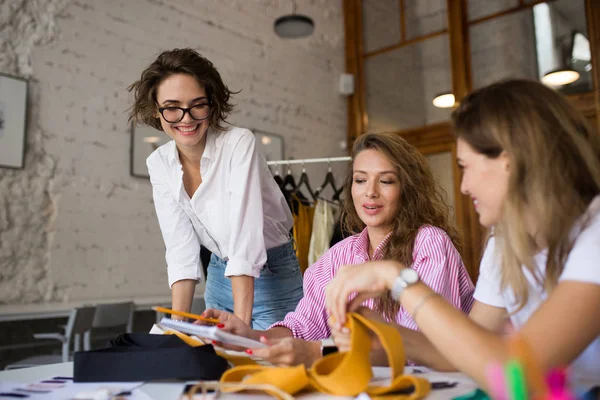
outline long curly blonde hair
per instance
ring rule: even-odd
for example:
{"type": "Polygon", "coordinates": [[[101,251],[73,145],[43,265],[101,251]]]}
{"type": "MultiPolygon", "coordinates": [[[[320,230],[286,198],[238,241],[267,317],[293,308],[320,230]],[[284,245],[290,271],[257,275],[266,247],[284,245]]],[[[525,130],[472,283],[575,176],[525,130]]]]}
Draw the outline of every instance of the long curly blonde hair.
{"type": "Polygon", "coordinates": [[[585,117],[562,95],[538,82],[523,80],[507,80],[475,91],[462,100],[460,106],[451,114],[456,136],[466,141],[474,150],[491,158],[499,157],[504,151],[508,157],[510,173],[508,192],[502,207],[501,221],[494,227],[497,251],[502,260],[501,271],[501,284],[503,289],[510,287],[515,293],[519,311],[528,301],[528,284],[522,266],[549,292],[556,286],[577,235],[586,225],[585,217],[580,224],[575,224],[585,212],[593,198],[600,193],[600,137],[588,124],[585,117]],[[534,263],[534,256],[541,250],[540,243],[549,250],[544,275],[534,263]],[[536,232],[532,233],[527,221],[535,220],[536,232]]]}
{"type": "MultiPolygon", "coordinates": [[[[401,191],[399,211],[394,222],[391,237],[384,252],[384,258],[396,260],[410,267],[413,261],[412,257],[414,244],[419,228],[425,225],[435,226],[443,230],[448,234],[456,248],[460,251],[460,238],[452,218],[449,206],[445,200],[446,193],[434,177],[428,165],[427,159],[415,148],[399,135],[391,133],[363,134],[355,141],[352,151],[352,160],[363,150],[372,149],[380,152],[394,165],[400,184],[401,191]]],[[[353,178],[353,169],[349,168],[344,187],[344,199],[342,205],[342,226],[345,232],[355,234],[365,229],[365,224],[359,217],[354,204],[351,193],[353,178]]],[[[400,304],[391,297],[389,292],[376,300],[376,310],[392,322],[399,310],[400,304]]]]}

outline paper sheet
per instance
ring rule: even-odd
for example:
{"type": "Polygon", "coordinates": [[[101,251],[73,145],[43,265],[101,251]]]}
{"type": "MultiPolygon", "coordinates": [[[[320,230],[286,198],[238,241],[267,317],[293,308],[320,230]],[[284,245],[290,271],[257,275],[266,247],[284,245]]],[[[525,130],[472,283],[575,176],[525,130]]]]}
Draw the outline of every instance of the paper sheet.
{"type": "Polygon", "coordinates": [[[52,377],[33,383],[28,384],[8,382],[0,382],[0,400],[10,399],[12,400],[17,399],[36,400],[40,399],[49,400],[61,400],[82,399],[84,398],[98,400],[102,399],[103,397],[107,400],[114,399],[116,395],[122,392],[132,392],[122,399],[133,400],[151,400],[151,397],[136,389],[142,385],[142,382],[115,382],[93,383],[75,383],[71,380],[57,377],[52,377]]]}

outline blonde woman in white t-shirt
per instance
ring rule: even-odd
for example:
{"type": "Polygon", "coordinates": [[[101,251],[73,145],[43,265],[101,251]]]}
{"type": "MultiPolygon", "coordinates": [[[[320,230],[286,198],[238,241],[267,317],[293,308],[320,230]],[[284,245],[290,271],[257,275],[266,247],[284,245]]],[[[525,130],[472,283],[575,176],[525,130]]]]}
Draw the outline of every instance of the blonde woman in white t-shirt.
{"type": "Polygon", "coordinates": [[[327,289],[327,308],[338,323],[334,332],[337,343],[343,343],[347,335],[340,329],[348,310],[354,310],[366,299],[389,289],[412,315],[422,333],[398,327],[403,336],[407,358],[439,370],[461,370],[486,387],[486,369],[491,362],[504,362],[509,354],[502,334],[508,319],[528,343],[543,368],[569,365],[573,385],[581,391],[600,386],[600,136],[589,127],[584,117],[561,95],[537,82],[522,80],[510,80],[479,89],[466,97],[452,116],[457,142],[457,160],[463,171],[461,191],[472,198],[482,226],[495,229],[483,257],[475,294],[476,301],[468,317],[457,310],[423,284],[412,270],[397,262],[381,261],[365,266],[350,266],[341,270],[327,289]],[[349,302],[348,295],[359,291],[359,296],[349,302]]]}

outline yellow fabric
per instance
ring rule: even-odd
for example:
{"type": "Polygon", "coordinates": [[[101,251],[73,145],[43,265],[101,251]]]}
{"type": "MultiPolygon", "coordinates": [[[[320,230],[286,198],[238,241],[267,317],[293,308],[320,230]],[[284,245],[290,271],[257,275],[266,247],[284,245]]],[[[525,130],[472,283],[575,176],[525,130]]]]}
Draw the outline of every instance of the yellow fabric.
{"type": "MultiPolygon", "coordinates": [[[[316,390],[323,393],[342,396],[355,396],[363,392],[373,396],[383,396],[387,399],[411,400],[424,398],[430,392],[430,385],[427,380],[411,375],[403,375],[405,358],[401,336],[397,330],[390,326],[369,320],[357,314],[349,314],[348,326],[351,331],[351,351],[344,353],[335,353],[318,360],[308,371],[304,366],[288,367],[267,367],[255,365],[239,366],[225,372],[221,379],[221,383],[240,383],[237,387],[226,387],[221,390],[228,392],[237,392],[246,390],[245,385],[267,384],[273,386],[293,395],[302,390],[316,390]],[[369,330],[377,335],[387,354],[391,371],[391,384],[385,387],[379,386],[368,386],[373,376],[369,356],[371,342],[369,330]],[[414,386],[414,391],[410,395],[393,393],[414,386]]],[[[277,392],[266,391],[278,398],[277,392]]]]}
{"type": "MultiPolygon", "coordinates": [[[[252,358],[242,355],[238,356],[238,355],[231,354],[215,349],[215,352],[220,356],[224,358],[228,361],[235,366],[248,365],[258,365],[252,358]]],[[[175,330],[170,329],[164,332],[164,334],[172,334],[178,337],[187,344],[192,347],[197,347],[202,346],[205,344],[199,340],[188,335],[175,330]]]]}
{"type": "Polygon", "coordinates": [[[163,333],[167,335],[171,334],[176,336],[186,343],[187,344],[192,347],[197,347],[202,346],[205,344],[204,343],[188,335],[172,329],[168,329],[163,333]]]}
{"type": "Polygon", "coordinates": [[[304,272],[308,267],[308,256],[312,231],[312,227],[315,208],[312,206],[304,205],[296,196],[292,199],[297,203],[297,212],[293,214],[294,221],[293,230],[293,234],[295,241],[297,258],[298,258],[301,271],[304,272]]]}

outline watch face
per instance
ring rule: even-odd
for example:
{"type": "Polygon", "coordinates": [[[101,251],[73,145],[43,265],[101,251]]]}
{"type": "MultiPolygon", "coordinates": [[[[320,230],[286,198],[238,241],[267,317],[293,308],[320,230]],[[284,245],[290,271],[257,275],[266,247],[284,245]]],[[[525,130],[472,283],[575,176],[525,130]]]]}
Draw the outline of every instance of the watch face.
{"type": "Polygon", "coordinates": [[[401,276],[402,278],[408,285],[416,283],[419,279],[417,272],[414,269],[410,268],[406,268],[401,271],[401,276]]]}

